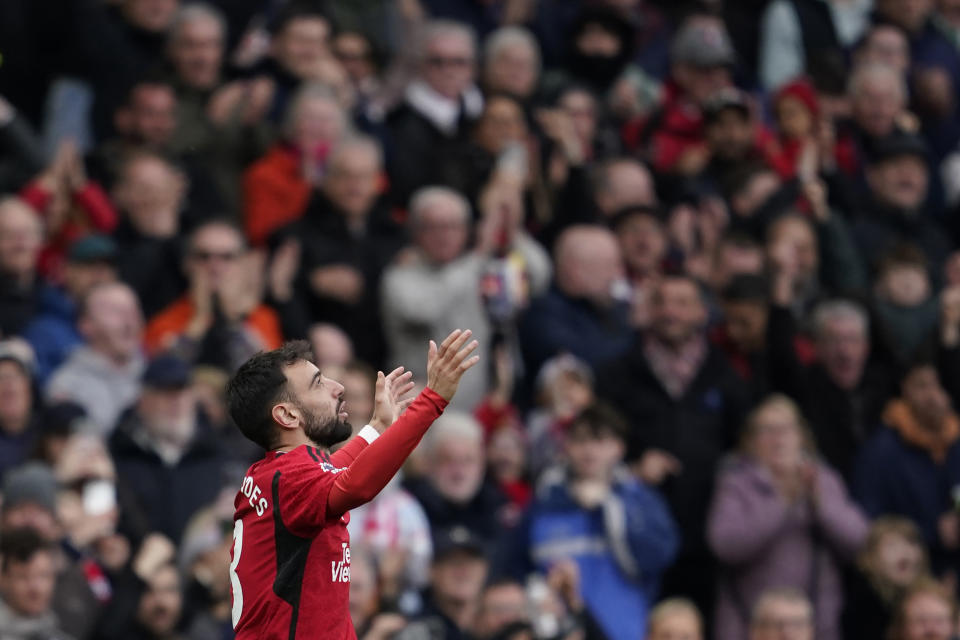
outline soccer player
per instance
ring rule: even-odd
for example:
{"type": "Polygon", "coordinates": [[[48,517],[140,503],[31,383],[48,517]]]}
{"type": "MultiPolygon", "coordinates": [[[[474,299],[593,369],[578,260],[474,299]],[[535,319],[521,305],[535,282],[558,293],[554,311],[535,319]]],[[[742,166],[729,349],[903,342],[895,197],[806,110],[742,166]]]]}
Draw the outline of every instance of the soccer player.
{"type": "Polygon", "coordinates": [[[349,443],[332,455],[326,450],[351,435],[343,400],[343,385],[325,377],[310,360],[309,345],[303,341],[291,342],[276,350],[256,355],[240,367],[228,385],[227,400],[230,413],[243,434],[267,450],[264,458],[250,466],[235,500],[234,537],[230,568],[233,600],[232,619],[236,639],[356,639],[348,611],[350,556],[348,529],[349,510],[371,500],[386,485],[454,395],[462,375],[478,361],[476,341],[469,341],[472,332],[455,330],[438,346],[430,340],[427,357],[427,387],[412,401],[403,398],[413,387],[410,373],[399,368],[387,375],[378,372],[374,418],[349,443]]]}

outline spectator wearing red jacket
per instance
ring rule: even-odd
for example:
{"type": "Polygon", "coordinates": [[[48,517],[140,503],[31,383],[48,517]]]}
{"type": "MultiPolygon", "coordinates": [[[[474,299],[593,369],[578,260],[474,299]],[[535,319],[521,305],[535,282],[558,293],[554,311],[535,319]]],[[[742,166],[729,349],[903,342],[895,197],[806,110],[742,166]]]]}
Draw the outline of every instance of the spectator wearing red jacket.
{"type": "Polygon", "coordinates": [[[665,86],[663,102],[652,114],[628,122],[624,130],[624,140],[627,146],[647,158],[655,171],[670,174],[694,175],[702,170],[709,158],[704,136],[701,107],[716,91],[732,85],[732,67],[735,61],[735,53],[726,29],[719,19],[706,16],[693,16],[681,27],[672,44],[670,77],[665,86]]]}
{"type": "Polygon", "coordinates": [[[59,283],[62,279],[66,253],[72,242],[90,232],[111,233],[118,224],[118,214],[99,184],[87,177],[81,157],[72,141],[67,140],[61,143],[53,160],[43,172],[21,189],[20,198],[38,212],[45,225],[47,241],[39,257],[39,272],[51,281],[59,283]]]}

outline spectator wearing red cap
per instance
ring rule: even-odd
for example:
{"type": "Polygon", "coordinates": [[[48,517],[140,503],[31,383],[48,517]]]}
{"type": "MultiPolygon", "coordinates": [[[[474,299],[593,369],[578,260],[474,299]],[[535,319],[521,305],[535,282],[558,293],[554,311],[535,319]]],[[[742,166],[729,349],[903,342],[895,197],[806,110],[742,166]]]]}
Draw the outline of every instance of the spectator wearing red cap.
{"type": "Polygon", "coordinates": [[[846,173],[853,173],[855,164],[850,140],[846,139],[838,144],[835,140],[830,122],[822,116],[816,89],[807,78],[800,77],[782,87],[772,100],[778,136],[766,149],[768,163],[781,177],[788,179],[811,169],[840,167],[846,173]],[[811,154],[809,160],[815,164],[809,167],[802,166],[807,153],[811,154]]]}

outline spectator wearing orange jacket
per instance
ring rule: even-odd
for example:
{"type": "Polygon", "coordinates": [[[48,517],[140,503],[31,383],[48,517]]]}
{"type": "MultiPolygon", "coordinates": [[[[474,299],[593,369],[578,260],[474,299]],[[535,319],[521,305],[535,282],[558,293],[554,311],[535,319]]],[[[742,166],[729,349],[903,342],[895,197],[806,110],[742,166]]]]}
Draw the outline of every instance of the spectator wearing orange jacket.
{"type": "Polygon", "coordinates": [[[150,355],[163,351],[172,351],[189,362],[201,361],[233,369],[256,352],[278,348],[283,340],[279,318],[271,308],[261,303],[261,287],[256,284],[256,275],[259,271],[248,252],[241,231],[226,221],[211,221],[197,228],[189,238],[185,267],[190,285],[188,293],[151,318],[146,329],[145,344],[150,355]]]}

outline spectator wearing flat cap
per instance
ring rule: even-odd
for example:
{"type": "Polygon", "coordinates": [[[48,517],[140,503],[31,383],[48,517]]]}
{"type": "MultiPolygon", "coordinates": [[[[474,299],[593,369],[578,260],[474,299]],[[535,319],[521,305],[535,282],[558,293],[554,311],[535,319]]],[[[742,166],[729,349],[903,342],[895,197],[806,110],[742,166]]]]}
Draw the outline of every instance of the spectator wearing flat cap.
{"type": "Polygon", "coordinates": [[[162,355],[150,362],[143,375],[141,393],[134,406],[123,417],[110,440],[110,449],[115,461],[120,481],[132,489],[153,530],[161,533],[178,542],[192,514],[215,499],[221,486],[223,455],[216,442],[211,438],[198,410],[197,398],[190,384],[191,373],[188,363],[174,356],[162,355]]]}
{"type": "MultiPolygon", "coordinates": [[[[90,526],[95,517],[88,514],[77,517],[76,512],[68,520],[60,518],[58,507],[59,492],[67,479],[60,477],[46,464],[34,461],[9,470],[5,476],[2,488],[3,502],[0,512],[0,539],[23,529],[32,531],[55,553],[56,585],[53,592],[52,609],[64,629],[70,629],[78,638],[87,638],[96,621],[102,603],[109,598],[110,587],[103,570],[103,565],[74,545],[77,540],[70,535],[83,530],[85,536],[96,529],[90,526]]],[[[9,632],[9,628],[0,623],[0,637],[7,638],[2,632],[9,632]]]]}
{"type": "Polygon", "coordinates": [[[53,472],[47,465],[39,462],[29,462],[5,471],[2,487],[2,508],[0,508],[0,533],[16,528],[29,527],[37,531],[42,537],[51,542],[58,540],[60,536],[60,529],[56,514],[56,504],[58,484],[53,472]]]}
{"type": "Polygon", "coordinates": [[[930,182],[927,145],[917,136],[905,133],[894,133],[877,143],[866,171],[867,182],[870,188],[870,198],[855,221],[852,229],[854,238],[862,255],[872,272],[876,272],[883,258],[900,245],[912,244],[920,248],[926,257],[930,276],[934,283],[941,283],[944,263],[952,248],[947,232],[924,210],[930,182]]]}
{"type": "Polygon", "coordinates": [[[714,93],[732,85],[732,69],[736,61],[735,51],[723,23],[715,17],[694,15],[684,23],[674,37],[671,49],[671,72],[664,89],[664,100],[653,112],[627,123],[624,132],[625,144],[648,160],[656,173],[671,175],[696,175],[704,168],[709,157],[704,137],[702,108],[714,93]]]}
{"type": "Polygon", "coordinates": [[[420,615],[395,637],[399,640],[467,640],[472,637],[469,633],[478,610],[483,589],[489,570],[488,550],[481,539],[477,537],[467,527],[456,526],[437,531],[434,541],[435,551],[431,568],[431,587],[424,593],[424,606],[420,615]]]}
{"type": "Polygon", "coordinates": [[[31,345],[35,352],[37,363],[34,375],[38,384],[43,386],[53,371],[63,363],[74,348],[84,341],[77,325],[78,304],[95,285],[114,281],[118,278],[115,266],[117,248],[115,243],[110,237],[97,234],[90,234],[77,239],[68,249],[63,270],[63,282],[61,287],[47,289],[41,297],[39,312],[24,329],[23,336],[31,345]]]}
{"type": "Polygon", "coordinates": [[[703,106],[703,118],[705,142],[709,151],[709,160],[698,177],[697,181],[699,189],[718,193],[721,188],[740,167],[764,163],[764,150],[769,145],[771,138],[769,132],[757,123],[747,95],[739,89],[728,87],[715,92],[703,106]]]}
{"type": "Polygon", "coordinates": [[[23,461],[27,456],[39,432],[37,403],[31,382],[33,364],[33,355],[28,345],[21,340],[7,340],[0,342],[0,477],[9,468],[23,461]]]}

